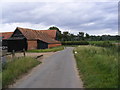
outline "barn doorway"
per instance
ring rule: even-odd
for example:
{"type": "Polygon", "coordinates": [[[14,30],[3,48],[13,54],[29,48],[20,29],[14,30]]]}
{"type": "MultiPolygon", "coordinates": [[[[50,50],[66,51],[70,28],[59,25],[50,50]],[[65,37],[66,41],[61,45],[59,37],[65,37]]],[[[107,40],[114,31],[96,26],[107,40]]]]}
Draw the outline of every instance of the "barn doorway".
{"type": "Polygon", "coordinates": [[[47,49],[48,47],[48,43],[38,40],[37,43],[37,48],[40,49],[47,49]]]}
{"type": "Polygon", "coordinates": [[[25,39],[16,39],[12,40],[13,39],[9,40],[8,41],[8,52],[12,52],[13,50],[16,51],[23,51],[23,49],[27,50],[27,45],[28,47],[27,42],[27,40],[25,39]]]}

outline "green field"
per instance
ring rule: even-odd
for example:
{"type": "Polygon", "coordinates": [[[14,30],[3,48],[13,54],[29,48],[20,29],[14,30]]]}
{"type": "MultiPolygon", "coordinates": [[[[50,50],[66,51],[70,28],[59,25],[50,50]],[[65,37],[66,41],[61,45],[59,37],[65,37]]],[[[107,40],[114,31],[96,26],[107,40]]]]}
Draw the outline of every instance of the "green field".
{"type": "Polygon", "coordinates": [[[3,88],[8,86],[10,84],[14,83],[14,82],[18,77],[19,79],[19,75],[20,76],[25,73],[26,73],[32,68],[41,63],[35,59],[34,59],[30,57],[22,57],[18,59],[19,58],[17,58],[12,61],[6,63],[8,64],[5,64],[5,65],[2,72],[2,84],[3,88]]]}
{"type": "Polygon", "coordinates": [[[77,63],[77,66],[81,77],[83,81],[85,89],[86,88],[117,88],[118,86],[118,52],[116,47],[106,48],[94,46],[79,46],[75,48],[74,52],[77,63]]]}
{"type": "Polygon", "coordinates": [[[26,52],[34,52],[32,53],[36,52],[34,53],[46,52],[54,52],[59,51],[64,49],[64,46],[57,46],[59,47],[55,47],[47,49],[41,49],[29,50],[26,52]]]}

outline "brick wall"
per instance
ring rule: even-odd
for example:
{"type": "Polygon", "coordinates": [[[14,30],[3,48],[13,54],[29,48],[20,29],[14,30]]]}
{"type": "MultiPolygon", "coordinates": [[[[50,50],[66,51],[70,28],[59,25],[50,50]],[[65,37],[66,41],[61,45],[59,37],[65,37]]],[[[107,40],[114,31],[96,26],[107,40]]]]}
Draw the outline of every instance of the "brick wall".
{"type": "Polygon", "coordinates": [[[48,48],[54,47],[61,46],[61,44],[48,44],[48,48]]]}
{"type": "Polygon", "coordinates": [[[37,49],[37,39],[36,41],[30,40],[28,42],[27,40],[28,46],[28,50],[35,49],[37,49]]]}

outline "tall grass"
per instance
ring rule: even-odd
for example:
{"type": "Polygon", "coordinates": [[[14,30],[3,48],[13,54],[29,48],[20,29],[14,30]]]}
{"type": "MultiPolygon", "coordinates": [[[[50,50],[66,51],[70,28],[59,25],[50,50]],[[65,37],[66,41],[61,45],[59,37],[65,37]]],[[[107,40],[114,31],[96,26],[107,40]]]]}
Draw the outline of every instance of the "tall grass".
{"type": "Polygon", "coordinates": [[[90,46],[91,45],[104,47],[109,47],[113,46],[113,43],[109,41],[89,41],[90,46]]]}
{"type": "Polygon", "coordinates": [[[26,58],[22,57],[24,58],[15,59],[12,61],[7,63],[4,68],[2,72],[2,84],[3,88],[8,86],[8,85],[13,83],[17,78],[20,78],[18,77],[24,73],[28,72],[28,70],[35,66],[39,64],[40,62],[35,59],[34,59],[30,57],[24,57],[26,58]]]}
{"type": "Polygon", "coordinates": [[[2,72],[0,72],[0,89],[2,89],[2,72]]]}
{"type": "Polygon", "coordinates": [[[117,49],[110,48],[106,48],[93,46],[80,46],[78,47],[73,51],[78,53],[75,53],[75,56],[77,63],[78,68],[84,83],[84,86],[87,88],[117,88],[118,86],[118,54],[117,49]]]}
{"type": "Polygon", "coordinates": [[[54,52],[59,51],[64,49],[64,47],[62,46],[57,46],[59,47],[54,47],[47,49],[42,49],[30,50],[26,51],[29,52],[34,52],[32,53],[36,52],[34,53],[46,52],[54,52]]]}
{"type": "Polygon", "coordinates": [[[87,41],[91,44],[100,43],[107,42],[114,43],[118,43],[120,41],[87,41]]]}

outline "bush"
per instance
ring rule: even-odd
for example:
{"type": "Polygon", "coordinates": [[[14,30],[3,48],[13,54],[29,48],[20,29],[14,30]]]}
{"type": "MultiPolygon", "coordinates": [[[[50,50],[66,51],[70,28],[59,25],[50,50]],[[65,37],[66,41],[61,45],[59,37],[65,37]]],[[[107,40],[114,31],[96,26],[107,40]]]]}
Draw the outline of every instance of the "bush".
{"type": "Polygon", "coordinates": [[[89,42],[85,41],[62,41],[62,45],[89,45],[89,42]]]}

